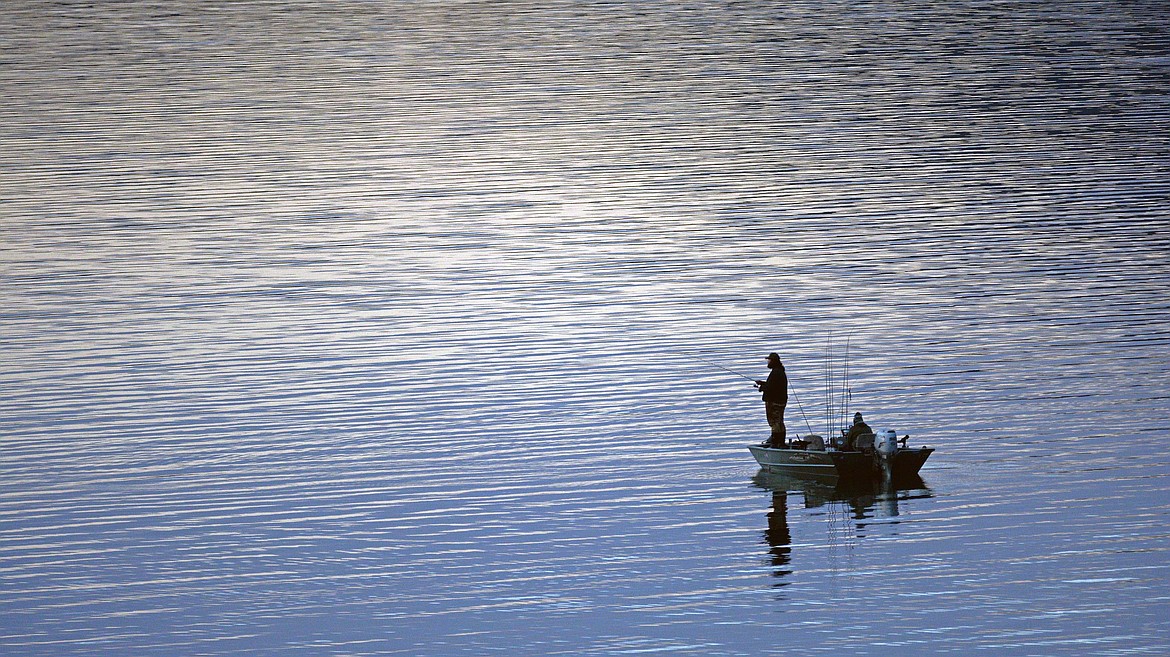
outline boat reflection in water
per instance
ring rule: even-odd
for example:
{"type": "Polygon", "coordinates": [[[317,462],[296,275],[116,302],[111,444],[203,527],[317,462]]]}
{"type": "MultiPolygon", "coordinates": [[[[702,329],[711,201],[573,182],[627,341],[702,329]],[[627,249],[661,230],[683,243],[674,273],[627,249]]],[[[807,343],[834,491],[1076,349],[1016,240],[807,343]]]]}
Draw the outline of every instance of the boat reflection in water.
{"type": "MultiPolygon", "coordinates": [[[[858,539],[864,538],[867,524],[878,519],[885,525],[900,514],[899,504],[908,500],[928,498],[933,494],[918,474],[892,479],[841,480],[835,477],[799,477],[761,469],[751,480],[755,485],[771,492],[771,508],[767,515],[767,527],[762,535],[767,545],[774,577],[785,578],[793,573],[792,532],[790,525],[790,512],[802,509],[824,509],[817,515],[825,518],[825,530],[831,563],[841,557],[833,552],[839,548],[852,549],[858,539]]],[[[786,579],[775,583],[776,588],[785,586],[791,582],[786,579]]]]}

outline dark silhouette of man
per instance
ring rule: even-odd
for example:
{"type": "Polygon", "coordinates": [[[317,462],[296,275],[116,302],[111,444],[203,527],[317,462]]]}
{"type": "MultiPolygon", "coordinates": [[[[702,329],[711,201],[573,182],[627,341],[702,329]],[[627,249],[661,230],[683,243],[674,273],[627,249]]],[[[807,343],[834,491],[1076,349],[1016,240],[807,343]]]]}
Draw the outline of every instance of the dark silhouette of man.
{"type": "Polygon", "coordinates": [[[767,356],[767,365],[771,372],[766,380],[756,380],[756,386],[760,389],[765,406],[766,418],[771,430],[769,446],[775,448],[784,448],[786,444],[786,429],[784,423],[784,413],[788,398],[788,381],[784,367],[777,353],[773,352],[767,356]]]}

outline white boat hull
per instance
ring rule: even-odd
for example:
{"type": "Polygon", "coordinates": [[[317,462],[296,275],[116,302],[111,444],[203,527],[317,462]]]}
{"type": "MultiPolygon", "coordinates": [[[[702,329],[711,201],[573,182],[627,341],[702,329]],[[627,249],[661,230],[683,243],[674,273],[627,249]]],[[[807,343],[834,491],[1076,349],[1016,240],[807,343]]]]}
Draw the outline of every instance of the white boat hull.
{"type": "Polygon", "coordinates": [[[884,474],[896,477],[916,475],[934,449],[928,447],[914,448],[901,448],[886,456],[873,452],[826,450],[781,449],[749,444],[749,449],[761,467],[769,471],[823,477],[856,478],[880,476],[884,474]]]}

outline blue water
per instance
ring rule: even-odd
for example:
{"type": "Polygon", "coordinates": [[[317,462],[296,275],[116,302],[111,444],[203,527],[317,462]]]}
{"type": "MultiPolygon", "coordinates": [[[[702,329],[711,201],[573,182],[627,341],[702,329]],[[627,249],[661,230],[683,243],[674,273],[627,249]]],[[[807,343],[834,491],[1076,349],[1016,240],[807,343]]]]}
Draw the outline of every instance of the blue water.
{"type": "Polygon", "coordinates": [[[1170,653],[1169,462],[1162,445],[1170,426],[1170,141],[1170,12],[1161,2],[1069,3],[438,2],[238,2],[218,6],[7,2],[0,9],[0,505],[0,653],[18,655],[935,655],[1157,655],[1170,653]],[[780,352],[796,392],[787,412],[790,433],[826,432],[847,409],[937,450],[911,488],[846,490],[762,474],[744,446],[767,435],[762,405],[747,379],[764,378],[767,352],[780,352]]]}

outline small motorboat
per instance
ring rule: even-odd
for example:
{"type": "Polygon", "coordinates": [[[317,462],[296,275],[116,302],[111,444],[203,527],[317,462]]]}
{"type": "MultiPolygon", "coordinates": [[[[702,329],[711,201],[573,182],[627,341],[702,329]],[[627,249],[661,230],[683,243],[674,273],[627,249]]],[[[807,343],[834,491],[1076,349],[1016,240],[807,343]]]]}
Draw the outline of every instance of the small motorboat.
{"type": "Polygon", "coordinates": [[[836,444],[827,446],[821,436],[810,435],[788,442],[785,448],[776,448],[763,445],[749,445],[749,449],[761,467],[771,472],[826,478],[855,479],[882,477],[900,478],[916,476],[934,449],[926,446],[912,448],[907,446],[909,435],[899,440],[894,430],[886,430],[878,433],[859,436],[854,449],[846,451],[836,444]]]}

